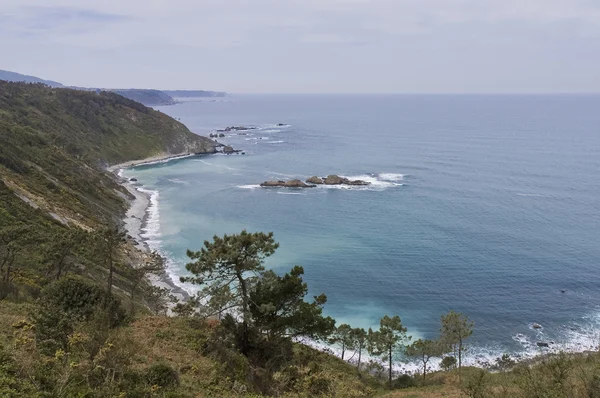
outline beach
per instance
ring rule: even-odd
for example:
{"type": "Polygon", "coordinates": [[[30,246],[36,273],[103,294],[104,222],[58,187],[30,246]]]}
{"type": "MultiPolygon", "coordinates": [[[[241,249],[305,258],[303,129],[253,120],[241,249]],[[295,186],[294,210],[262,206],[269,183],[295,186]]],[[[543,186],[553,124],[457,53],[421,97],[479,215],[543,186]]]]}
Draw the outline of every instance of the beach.
{"type": "MultiPolygon", "coordinates": [[[[124,228],[133,241],[134,247],[144,253],[149,253],[151,250],[147,242],[149,240],[144,233],[147,226],[149,214],[149,210],[152,205],[152,191],[145,190],[139,183],[120,177],[120,171],[125,168],[150,163],[166,161],[192,155],[184,153],[183,155],[163,157],[154,157],[136,161],[129,162],[119,165],[111,166],[108,170],[114,172],[118,176],[120,184],[130,193],[133,198],[123,220],[124,228]]],[[[180,301],[184,301],[190,298],[189,293],[175,284],[171,277],[165,272],[159,275],[150,275],[148,278],[150,283],[155,286],[169,289],[171,293],[180,301]]]]}

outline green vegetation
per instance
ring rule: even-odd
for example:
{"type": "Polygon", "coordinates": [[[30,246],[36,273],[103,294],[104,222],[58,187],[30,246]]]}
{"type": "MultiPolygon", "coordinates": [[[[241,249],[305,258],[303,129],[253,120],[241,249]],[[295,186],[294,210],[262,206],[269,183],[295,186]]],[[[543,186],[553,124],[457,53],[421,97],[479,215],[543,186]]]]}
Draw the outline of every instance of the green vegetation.
{"type": "Polygon", "coordinates": [[[176,103],[174,99],[168,94],[162,91],[149,89],[116,89],[111,91],[117,94],[129,99],[143,104],[147,106],[172,105],[176,103]]]}
{"type": "Polygon", "coordinates": [[[505,354],[488,370],[462,366],[474,325],[465,315],[451,311],[441,318],[439,339],[412,341],[399,316],[382,316],[378,330],[356,328],[346,324],[335,327],[335,321],[322,313],[328,298],[323,294],[307,299],[308,285],[303,281],[304,269],[298,265],[282,275],[265,269],[263,262],[279,248],[272,233],[242,233],[212,238],[198,251],[188,251],[190,277],[183,279],[200,287],[198,295],[173,307],[176,316],[165,316],[171,299],[167,290],[149,285],[147,275],[163,272],[164,262],[156,253],[139,252],[118,224],[127,206],[128,192],[104,169],[106,165],[162,153],[212,150],[211,141],[197,137],[171,118],[111,93],[79,92],[43,86],[0,82],[0,293],[0,397],[356,397],[384,396],[395,397],[600,397],[600,353],[550,355],[528,363],[518,363],[505,354]],[[409,357],[418,360],[423,370],[415,375],[399,374],[392,369],[409,357]],[[327,342],[341,348],[341,359],[328,349],[320,350],[299,343],[299,339],[327,342]],[[430,370],[431,358],[440,358],[443,371],[430,370]],[[383,359],[364,361],[365,348],[372,356],[383,359]]]}

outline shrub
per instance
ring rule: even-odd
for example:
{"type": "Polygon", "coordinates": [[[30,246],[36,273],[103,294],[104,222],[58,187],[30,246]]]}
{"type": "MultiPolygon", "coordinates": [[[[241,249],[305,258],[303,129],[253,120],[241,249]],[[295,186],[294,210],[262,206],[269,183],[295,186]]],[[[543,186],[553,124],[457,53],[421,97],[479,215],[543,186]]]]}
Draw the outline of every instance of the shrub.
{"type": "Polygon", "coordinates": [[[448,371],[453,368],[456,367],[457,362],[456,358],[451,356],[448,356],[443,358],[440,364],[441,367],[446,371],[448,371]]]}
{"type": "Polygon", "coordinates": [[[412,387],[416,385],[415,380],[411,376],[407,374],[404,374],[400,376],[395,380],[394,379],[393,387],[397,389],[408,388],[412,387]]]}
{"type": "Polygon", "coordinates": [[[113,296],[108,296],[104,290],[80,277],[70,276],[50,284],[42,290],[32,317],[36,325],[36,340],[41,351],[48,355],[53,355],[56,350],[61,349],[68,352],[68,338],[74,331],[77,324],[91,320],[101,311],[110,315],[110,319],[107,318],[106,326],[114,327],[122,323],[125,317],[125,313],[120,304],[113,296]]]}
{"type": "Polygon", "coordinates": [[[158,386],[162,388],[168,388],[175,387],[179,385],[179,377],[177,371],[167,364],[155,364],[148,369],[146,373],[146,379],[148,383],[152,386],[158,386]]]}

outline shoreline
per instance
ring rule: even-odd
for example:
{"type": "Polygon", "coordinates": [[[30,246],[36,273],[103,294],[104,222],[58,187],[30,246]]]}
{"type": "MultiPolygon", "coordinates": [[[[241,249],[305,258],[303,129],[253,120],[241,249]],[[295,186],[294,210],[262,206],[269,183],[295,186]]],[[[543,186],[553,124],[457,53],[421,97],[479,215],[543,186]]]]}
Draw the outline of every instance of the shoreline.
{"type": "Polygon", "coordinates": [[[129,161],[113,165],[107,167],[107,170],[116,174],[122,169],[130,168],[139,166],[152,164],[157,163],[167,162],[171,160],[181,159],[198,155],[200,154],[185,152],[184,153],[174,154],[163,154],[150,157],[142,159],[129,161]]]}
{"type": "MultiPolygon", "coordinates": [[[[151,191],[144,190],[143,186],[135,182],[131,182],[117,174],[123,167],[116,168],[117,164],[114,169],[109,171],[115,172],[117,178],[120,185],[124,187],[133,197],[129,202],[129,207],[122,221],[127,234],[132,238],[134,247],[143,253],[150,253],[151,249],[147,242],[149,239],[143,236],[148,223],[149,215],[149,211],[152,205],[151,201],[152,197],[151,191]]],[[[167,289],[180,301],[186,302],[191,296],[186,290],[179,286],[174,281],[166,271],[158,275],[150,275],[147,280],[154,286],[167,289]]],[[[170,160],[176,157],[170,157],[162,160],[170,160]]]]}

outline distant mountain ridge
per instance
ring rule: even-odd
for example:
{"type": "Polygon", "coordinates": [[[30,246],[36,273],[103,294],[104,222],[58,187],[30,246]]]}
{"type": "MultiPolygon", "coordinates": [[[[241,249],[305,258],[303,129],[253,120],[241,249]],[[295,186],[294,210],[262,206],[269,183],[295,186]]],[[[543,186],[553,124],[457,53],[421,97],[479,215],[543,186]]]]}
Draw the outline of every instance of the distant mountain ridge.
{"type": "Polygon", "coordinates": [[[174,97],[185,98],[226,97],[226,92],[221,92],[198,90],[166,90],[144,89],[108,89],[65,86],[58,82],[43,79],[33,76],[25,75],[10,71],[0,70],[0,80],[11,82],[42,83],[52,87],[63,88],[68,88],[85,91],[110,91],[147,106],[164,106],[178,103],[174,97]]]}
{"type": "Polygon", "coordinates": [[[52,87],[64,87],[62,84],[54,81],[42,79],[34,76],[25,75],[18,73],[4,70],[0,70],[0,80],[3,80],[11,82],[41,83],[45,84],[52,87]]]}
{"type": "Polygon", "coordinates": [[[190,98],[213,97],[225,97],[227,93],[223,92],[210,91],[198,90],[163,90],[163,92],[175,98],[190,98]]]}

